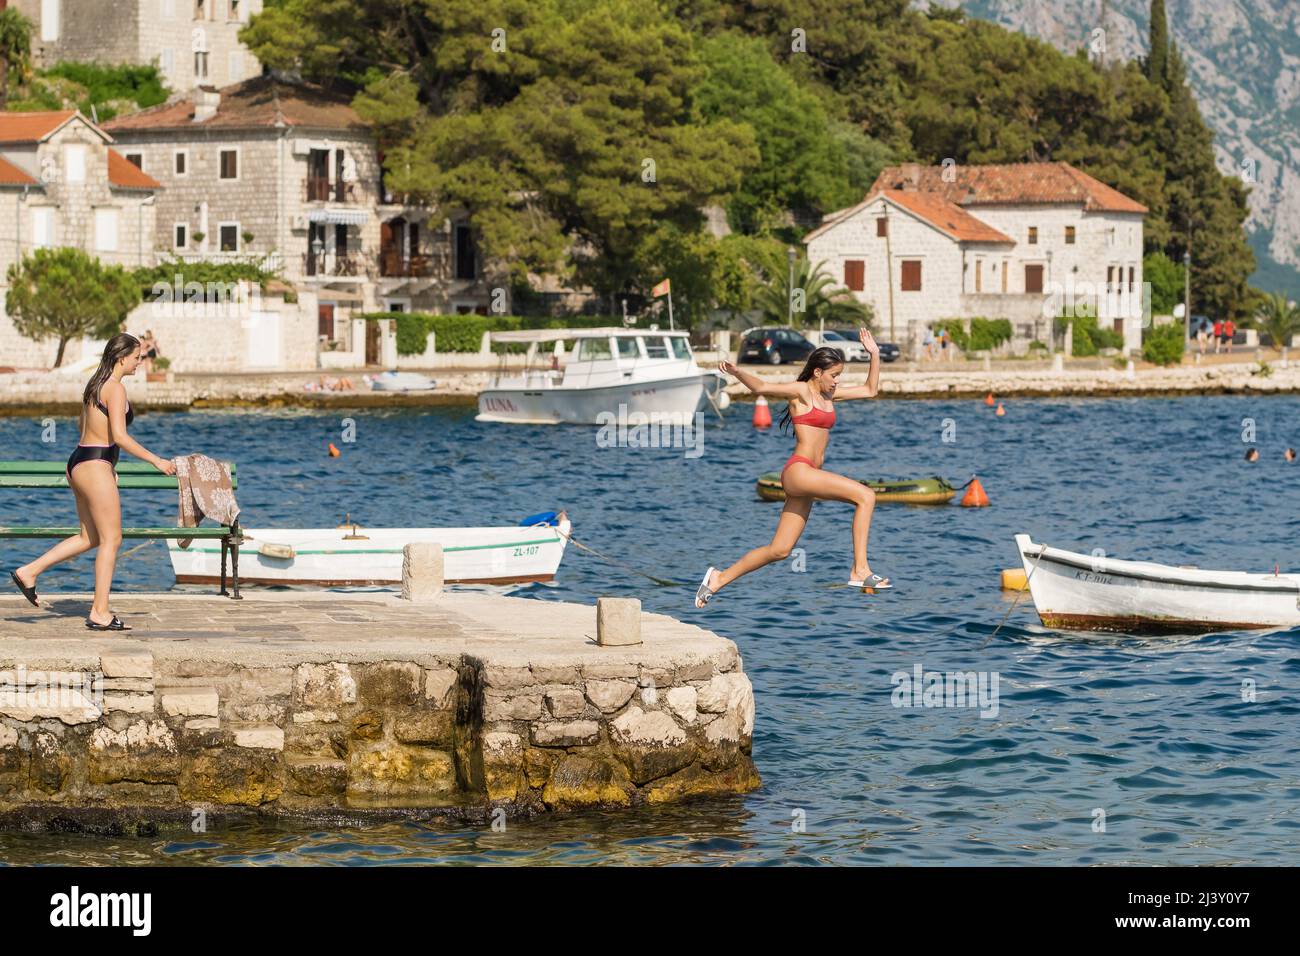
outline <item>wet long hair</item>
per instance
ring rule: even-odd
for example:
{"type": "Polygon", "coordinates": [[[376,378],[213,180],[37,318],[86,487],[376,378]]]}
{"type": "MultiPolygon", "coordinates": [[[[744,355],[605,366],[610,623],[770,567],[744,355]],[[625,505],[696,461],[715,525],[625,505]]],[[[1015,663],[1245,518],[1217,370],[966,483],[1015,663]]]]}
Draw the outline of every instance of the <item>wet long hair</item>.
{"type": "Polygon", "coordinates": [[[123,332],[115,335],[107,342],[98,367],[87,384],[83,396],[83,408],[99,401],[101,388],[111,377],[117,363],[139,348],[141,342],[134,336],[123,332]]]}
{"type": "MultiPolygon", "coordinates": [[[[797,381],[803,382],[810,381],[817,370],[825,371],[837,365],[844,365],[846,361],[845,354],[837,347],[823,346],[815,349],[809,356],[803,369],[797,377],[797,381]]],[[[780,420],[780,426],[783,432],[791,424],[792,418],[791,404],[787,403],[785,410],[780,420]]]]}

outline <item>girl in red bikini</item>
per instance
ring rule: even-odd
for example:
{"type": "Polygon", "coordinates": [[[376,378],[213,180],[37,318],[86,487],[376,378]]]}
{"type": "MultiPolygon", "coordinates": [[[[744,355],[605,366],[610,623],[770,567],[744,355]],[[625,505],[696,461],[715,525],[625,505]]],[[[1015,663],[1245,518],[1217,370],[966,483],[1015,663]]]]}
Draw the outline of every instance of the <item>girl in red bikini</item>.
{"type": "Polygon", "coordinates": [[[98,367],[84,391],[81,418],[81,441],[69,460],[66,471],[68,483],[75,495],[81,532],[57,544],[38,559],[11,572],[11,579],[31,604],[40,607],[35,587],[38,576],[51,566],[96,548],[94,599],[85,626],[96,631],[132,630],[109,609],[109,595],[122,532],[120,504],[115,471],[121,449],[154,465],[162,474],[174,475],[176,465],[149,452],[126,432],[134,417],[121,378],[134,373],[144,359],[139,339],[121,332],[108,341],[98,367]]]}
{"type": "Polygon", "coordinates": [[[858,334],[871,362],[866,385],[838,388],[838,380],[844,369],[845,356],[837,348],[821,347],[812,352],[795,383],[770,383],[740,370],[730,362],[721,362],[718,369],[736,378],[755,395],[784,398],[789,402],[781,424],[793,423],[796,440],[794,452],[782,470],[782,482],[787,496],[778,527],[770,544],[752,550],[726,570],[708,569],[695,597],[696,607],[704,607],[719,590],[741,576],[773,562],[784,560],[799,540],[816,498],[844,501],[856,506],[852,527],[854,558],[848,585],[872,592],[893,587],[889,580],[871,572],[866,554],[875,493],[857,481],[821,469],[831,429],[837,420],[832,402],[875,397],[879,391],[880,363],[879,347],[869,330],[863,327],[858,334]]]}

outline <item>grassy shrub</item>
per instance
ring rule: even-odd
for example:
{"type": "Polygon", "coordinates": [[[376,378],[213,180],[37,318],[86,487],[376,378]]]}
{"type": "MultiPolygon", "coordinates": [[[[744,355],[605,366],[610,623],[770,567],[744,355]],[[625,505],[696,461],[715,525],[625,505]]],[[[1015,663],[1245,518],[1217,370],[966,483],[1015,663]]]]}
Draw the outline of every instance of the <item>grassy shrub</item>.
{"type": "Polygon", "coordinates": [[[1012,338],[1012,327],[1010,321],[1005,319],[990,319],[978,317],[970,319],[970,334],[966,333],[963,319],[943,319],[933,325],[936,336],[940,329],[947,329],[951,342],[964,352],[991,350],[1012,338]]]}
{"type": "Polygon", "coordinates": [[[1096,317],[1084,315],[1082,316],[1063,316],[1056,319],[1056,330],[1062,335],[1066,327],[1072,325],[1073,329],[1072,355],[1076,357],[1085,357],[1096,356],[1102,348],[1123,348],[1123,335],[1111,329],[1098,326],[1096,317]]]}
{"type": "Polygon", "coordinates": [[[1146,331],[1143,344],[1142,353],[1144,360],[1159,365],[1176,365],[1181,362],[1184,352],[1184,326],[1179,323],[1172,323],[1151,328],[1146,331]]]}

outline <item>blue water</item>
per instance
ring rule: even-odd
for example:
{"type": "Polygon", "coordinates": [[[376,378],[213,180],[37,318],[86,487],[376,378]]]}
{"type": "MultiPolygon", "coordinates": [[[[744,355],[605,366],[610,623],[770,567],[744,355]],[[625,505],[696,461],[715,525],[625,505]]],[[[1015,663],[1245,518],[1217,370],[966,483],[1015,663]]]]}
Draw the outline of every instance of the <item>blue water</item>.
{"type": "MultiPolygon", "coordinates": [[[[1300,398],[1206,398],[1009,401],[1003,419],[979,402],[885,401],[842,405],[826,467],[856,476],[940,474],[959,484],[977,472],[993,502],[989,509],[879,505],[872,530],[871,565],[896,580],[896,592],[871,597],[838,588],[850,565],[849,506],[818,503],[802,542],[803,572],[791,561],[765,569],[724,591],[704,613],[690,607],[694,589],[707,564],[724,565],[771,536],[780,506],[755,500],[753,479],[790,455],[791,438],[752,430],[746,405],[706,433],[703,456],[689,459],[682,449],[599,448],[595,429],[481,426],[467,409],[355,414],[356,442],[343,445],[341,417],[317,413],[227,411],[141,415],[132,431],[148,448],[167,456],[200,451],[237,460],[246,525],[321,526],[352,518],[373,526],[512,522],[540,509],[568,508],[579,541],[684,586],[664,588],[570,548],[556,584],[521,591],[535,599],[591,601],[599,595],[638,596],[646,608],[698,622],[738,642],[758,700],[753,753],[765,786],[754,794],[653,810],[589,813],[510,823],[506,832],[418,823],[325,830],[250,824],[204,833],[125,839],[39,834],[0,834],[0,858],[20,862],[382,864],[431,862],[584,863],[1198,864],[1297,862],[1300,830],[1296,679],[1300,674],[1299,631],[1178,638],[1083,635],[1045,630],[1024,598],[990,642],[1014,600],[998,590],[998,571],[1017,564],[1011,536],[1018,531],[1082,552],[1255,571],[1300,567],[1294,546],[1300,521],[1299,465],[1282,461],[1284,447],[1300,443],[1300,398]],[[894,707],[891,674],[925,670],[997,673],[1000,692],[995,718],[970,707],[894,707]],[[1244,463],[1243,419],[1252,420],[1262,461],[1244,463]],[[330,440],[345,450],[338,460],[324,455],[330,440]]],[[[44,444],[39,420],[0,419],[0,458],[65,458],[76,437],[70,421],[59,420],[57,445],[44,444]]],[[[70,496],[4,491],[0,496],[4,523],[70,523],[70,496]]],[[[154,542],[120,566],[121,588],[154,589],[172,582],[163,546],[154,542]]],[[[171,521],[176,503],[166,493],[126,492],[127,522],[171,521]]],[[[89,589],[92,564],[87,559],[42,578],[45,591],[89,589]]],[[[5,567],[43,546],[3,544],[5,567]]]]}

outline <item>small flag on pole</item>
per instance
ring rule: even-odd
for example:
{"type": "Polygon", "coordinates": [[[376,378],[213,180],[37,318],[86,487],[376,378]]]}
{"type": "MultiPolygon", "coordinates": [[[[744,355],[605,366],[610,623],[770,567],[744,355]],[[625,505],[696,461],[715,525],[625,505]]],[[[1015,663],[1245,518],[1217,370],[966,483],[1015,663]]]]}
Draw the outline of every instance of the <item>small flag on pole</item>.
{"type": "Polygon", "coordinates": [[[665,278],[662,282],[653,287],[652,292],[652,297],[656,298],[670,294],[670,280],[665,278]]]}

